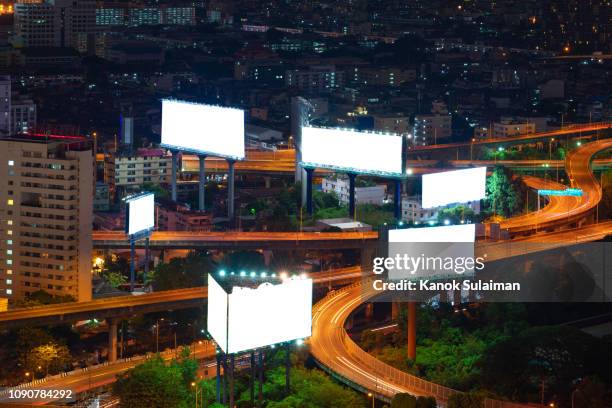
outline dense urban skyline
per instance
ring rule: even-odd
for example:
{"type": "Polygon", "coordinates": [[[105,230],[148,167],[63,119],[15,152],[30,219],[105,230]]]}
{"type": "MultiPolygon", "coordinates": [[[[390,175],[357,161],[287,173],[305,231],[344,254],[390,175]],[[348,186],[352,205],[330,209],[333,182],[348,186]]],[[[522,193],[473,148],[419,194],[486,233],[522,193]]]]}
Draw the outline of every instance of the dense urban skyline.
{"type": "Polygon", "coordinates": [[[99,407],[440,408],[612,407],[610,247],[612,232],[612,136],[611,6],[608,0],[498,0],[186,1],[18,0],[0,3],[0,406],[43,403],[52,406],[99,407]]]}

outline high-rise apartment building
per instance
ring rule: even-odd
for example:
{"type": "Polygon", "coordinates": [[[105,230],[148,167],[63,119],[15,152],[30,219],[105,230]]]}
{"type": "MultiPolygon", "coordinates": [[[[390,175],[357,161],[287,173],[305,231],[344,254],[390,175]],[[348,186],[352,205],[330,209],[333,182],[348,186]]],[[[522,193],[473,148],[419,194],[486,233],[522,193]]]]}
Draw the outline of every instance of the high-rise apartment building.
{"type": "Polygon", "coordinates": [[[92,37],[96,27],[96,4],[94,0],[18,0],[14,7],[14,45],[25,47],[70,47],[83,51],[87,51],[88,43],[88,37],[92,37]]]}
{"type": "Polygon", "coordinates": [[[11,117],[11,76],[5,75],[0,77],[0,137],[10,135],[12,130],[11,117]]]}
{"type": "Polygon", "coordinates": [[[12,300],[20,300],[37,291],[43,290],[55,296],[69,295],[80,301],[91,300],[91,275],[93,184],[93,159],[90,141],[80,138],[18,136],[0,140],[0,296],[12,300]]]}
{"type": "Polygon", "coordinates": [[[127,193],[140,191],[141,186],[145,183],[160,184],[164,184],[170,182],[171,168],[171,155],[167,153],[164,149],[152,149],[142,148],[133,153],[127,152],[110,155],[105,158],[104,177],[106,182],[109,186],[112,197],[118,193],[122,196],[127,193]]]}

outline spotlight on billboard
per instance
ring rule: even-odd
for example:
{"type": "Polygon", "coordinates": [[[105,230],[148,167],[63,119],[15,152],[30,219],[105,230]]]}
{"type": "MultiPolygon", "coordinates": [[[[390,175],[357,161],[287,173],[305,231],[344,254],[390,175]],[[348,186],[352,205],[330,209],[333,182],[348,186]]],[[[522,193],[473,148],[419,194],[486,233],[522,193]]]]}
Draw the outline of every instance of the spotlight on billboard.
{"type": "Polygon", "coordinates": [[[304,167],[316,167],[348,172],[395,177],[404,176],[404,136],[396,134],[370,133],[351,130],[322,128],[307,126],[302,128],[302,138],[301,142],[302,160],[300,164],[304,167]]]}
{"type": "Polygon", "coordinates": [[[162,100],[162,108],[161,145],[166,148],[204,155],[208,155],[238,160],[245,159],[245,143],[244,110],[175,100],[162,100]]]}
{"type": "Polygon", "coordinates": [[[134,238],[147,236],[154,228],[154,193],[145,193],[139,195],[126,198],[126,232],[129,236],[134,238]]]}
{"type": "Polygon", "coordinates": [[[208,283],[208,304],[207,329],[220,348],[227,354],[232,354],[285,342],[306,338],[311,335],[312,312],[312,279],[293,278],[284,280],[278,284],[264,282],[254,286],[237,286],[238,282],[246,282],[244,279],[237,281],[229,277],[220,277],[218,281],[209,274],[208,283]]]}
{"type": "Polygon", "coordinates": [[[422,208],[430,208],[442,206],[450,204],[457,204],[475,201],[485,198],[486,182],[486,166],[445,172],[428,174],[422,176],[422,208]]]}

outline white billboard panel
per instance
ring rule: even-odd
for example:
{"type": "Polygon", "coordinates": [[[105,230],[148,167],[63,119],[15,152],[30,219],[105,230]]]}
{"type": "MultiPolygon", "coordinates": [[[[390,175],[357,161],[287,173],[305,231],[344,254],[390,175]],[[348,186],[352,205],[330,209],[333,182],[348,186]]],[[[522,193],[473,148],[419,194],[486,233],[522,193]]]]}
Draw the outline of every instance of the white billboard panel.
{"type": "Polygon", "coordinates": [[[208,331],[224,352],[231,354],[279,343],[305,338],[311,336],[312,306],[312,290],[313,284],[311,279],[288,279],[279,284],[263,283],[257,288],[234,286],[228,295],[209,274],[208,331]],[[220,296],[219,288],[226,296],[220,296]]]}
{"type": "Polygon", "coordinates": [[[128,235],[135,235],[149,231],[154,228],[154,194],[150,193],[150,194],[141,195],[127,200],[127,226],[126,231],[128,235]]]}
{"type": "Polygon", "coordinates": [[[422,208],[432,208],[457,203],[465,203],[478,200],[485,198],[486,184],[486,167],[472,168],[438,173],[426,174],[422,176],[422,208]]]}
{"type": "Polygon", "coordinates": [[[369,133],[351,130],[319,128],[307,126],[302,128],[301,153],[302,160],[301,164],[306,167],[318,167],[350,172],[380,175],[401,176],[403,172],[403,136],[395,134],[385,134],[369,133]]]}
{"type": "Polygon", "coordinates": [[[243,110],[175,100],[162,100],[162,109],[161,144],[166,147],[198,154],[207,154],[216,156],[241,160],[245,158],[245,139],[244,114],[243,110]]]}
{"type": "Polygon", "coordinates": [[[388,258],[395,260],[385,265],[390,280],[397,280],[415,278],[442,278],[455,277],[459,275],[470,275],[474,274],[474,268],[478,269],[481,261],[474,257],[475,224],[458,225],[422,228],[416,228],[389,230],[388,241],[388,258]]]}
{"type": "Polygon", "coordinates": [[[418,228],[396,229],[389,230],[389,242],[410,243],[418,242],[429,243],[453,243],[457,242],[468,243],[475,243],[475,224],[463,224],[461,225],[440,226],[434,227],[418,228]]]}

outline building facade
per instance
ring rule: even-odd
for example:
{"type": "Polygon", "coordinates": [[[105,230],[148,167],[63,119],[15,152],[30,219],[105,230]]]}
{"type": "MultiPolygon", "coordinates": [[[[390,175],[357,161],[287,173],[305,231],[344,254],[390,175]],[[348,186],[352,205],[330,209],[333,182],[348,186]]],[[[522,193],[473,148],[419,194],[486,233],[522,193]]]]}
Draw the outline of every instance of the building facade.
{"type": "Polygon", "coordinates": [[[95,33],[95,0],[18,0],[14,8],[14,32],[13,45],[23,47],[68,47],[77,49],[81,51],[87,51],[88,37],[95,33]]]}
{"type": "Polygon", "coordinates": [[[23,299],[34,292],[43,290],[55,296],[71,296],[80,301],[91,300],[91,280],[93,169],[93,159],[90,143],[82,139],[68,142],[64,140],[24,136],[0,140],[0,248],[0,296],[13,301],[23,299]]]}
{"type": "Polygon", "coordinates": [[[133,154],[120,154],[110,155],[105,158],[104,174],[105,182],[108,184],[112,197],[119,192],[120,196],[133,192],[139,191],[143,183],[163,184],[170,182],[171,172],[171,155],[166,153],[164,149],[139,149],[133,154]]]}
{"type": "MultiPolygon", "coordinates": [[[[372,185],[374,186],[356,187],[355,190],[355,200],[356,204],[373,204],[382,205],[386,195],[386,185],[372,185]]],[[[341,203],[345,205],[349,203],[349,179],[331,179],[323,178],[322,183],[322,191],[326,193],[335,193],[341,203]]]]}

